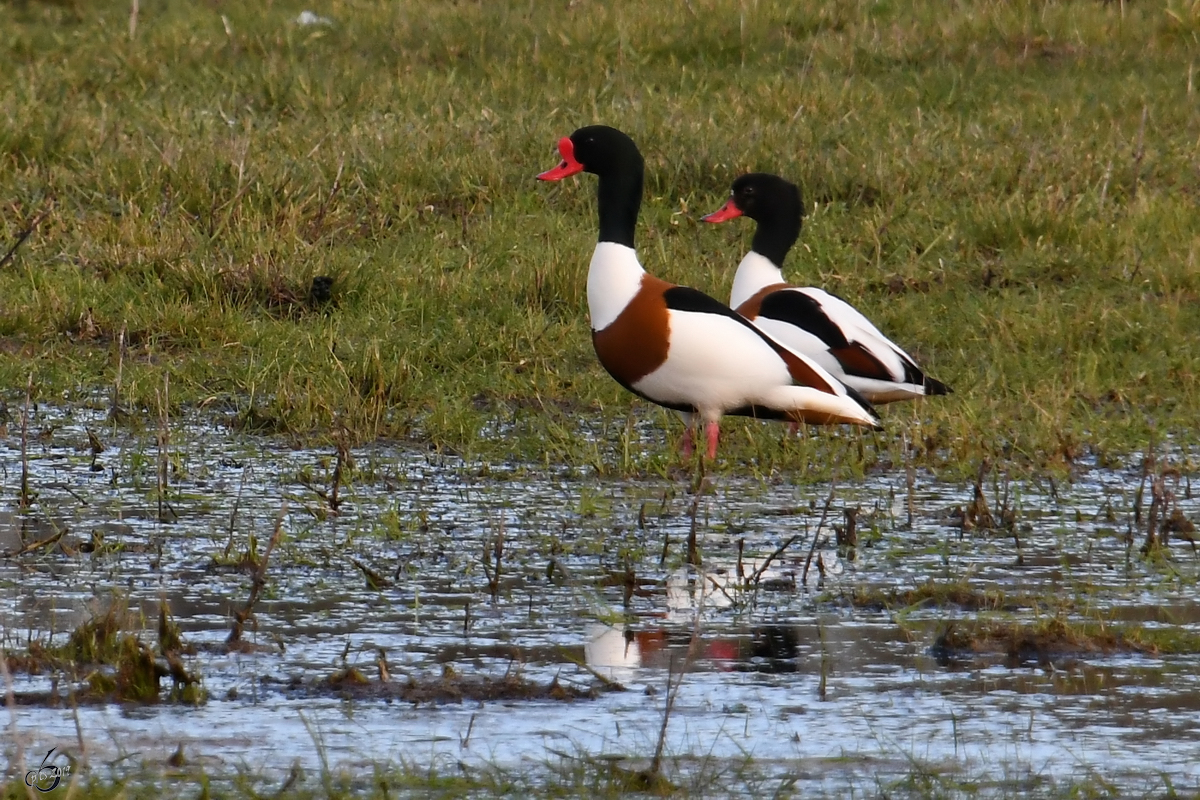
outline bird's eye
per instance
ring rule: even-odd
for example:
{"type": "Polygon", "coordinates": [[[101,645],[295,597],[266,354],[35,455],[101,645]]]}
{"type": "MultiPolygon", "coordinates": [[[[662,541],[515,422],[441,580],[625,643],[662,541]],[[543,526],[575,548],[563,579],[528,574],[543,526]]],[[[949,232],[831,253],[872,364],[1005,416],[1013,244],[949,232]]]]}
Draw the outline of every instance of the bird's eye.
{"type": "Polygon", "coordinates": [[[753,196],[755,193],[754,187],[750,186],[744,187],[743,193],[747,196],[753,196]]]}

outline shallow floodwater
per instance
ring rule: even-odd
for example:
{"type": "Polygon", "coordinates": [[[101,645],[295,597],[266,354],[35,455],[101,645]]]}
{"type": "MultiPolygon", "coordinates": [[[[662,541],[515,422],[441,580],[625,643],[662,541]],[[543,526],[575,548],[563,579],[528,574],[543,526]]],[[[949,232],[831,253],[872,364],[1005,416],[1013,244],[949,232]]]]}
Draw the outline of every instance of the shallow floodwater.
{"type": "MultiPolygon", "coordinates": [[[[918,768],[1002,782],[1097,778],[1136,790],[1171,785],[1178,791],[1200,789],[1200,656],[1082,654],[1036,663],[981,656],[948,658],[931,646],[951,619],[976,613],[943,605],[891,609],[853,599],[954,580],[1013,598],[1069,599],[1076,614],[1200,632],[1199,559],[1187,542],[1175,542],[1166,561],[1147,563],[1126,538],[1142,473],[1140,462],[1116,469],[1080,468],[1071,483],[1014,482],[1018,535],[963,530],[954,512],[970,502],[973,488],[916,471],[910,527],[905,473],[885,472],[841,484],[818,531],[829,487],[750,479],[733,470],[714,479],[694,518],[704,573],[684,566],[694,498],[686,480],[614,480],[516,465],[485,465],[396,446],[356,447],[336,514],[325,498],[335,466],[333,450],[293,449],[285,439],[239,434],[201,417],[170,421],[168,492],[160,510],[156,432],[112,428],[101,410],[41,407],[29,426],[28,467],[35,504],[18,514],[21,463],[19,414],[3,437],[0,551],[12,554],[65,528],[64,547],[48,546],[0,560],[0,622],[7,651],[22,651],[34,640],[58,642],[117,597],[144,613],[150,642],[164,601],[197,654],[186,658],[209,694],[205,704],[81,705],[77,710],[19,702],[3,742],[6,757],[63,748],[97,771],[114,762],[161,765],[178,749],[212,775],[242,769],[268,778],[327,764],[353,774],[381,761],[453,769],[460,762],[523,768],[568,754],[618,758],[643,766],[659,736],[669,673],[686,668],[667,729],[665,751],[679,770],[746,760],[808,794],[871,790],[918,768]],[[343,694],[320,683],[348,666],[377,681],[382,656],[394,681],[436,679],[448,664],[460,676],[520,674],[537,684],[598,685],[597,673],[626,687],[587,701],[501,700],[416,704],[343,694]],[[254,535],[261,553],[280,518],[283,532],[245,638],[255,651],[223,653],[234,614],[249,598],[251,576],[235,565],[254,535]],[[858,508],[858,548],[838,551],[831,540],[845,508],[858,508]],[[763,570],[756,592],[739,579],[752,573],[792,535],[797,540],[763,570]],[[499,538],[503,544],[497,592],[488,589],[499,538]],[[97,434],[103,449],[94,458],[86,430],[97,434]]],[[[62,676],[13,674],[18,699],[50,691],[62,676]]],[[[1176,488],[1178,509],[1194,520],[1200,513],[1184,476],[1176,488]]],[[[1047,612],[1019,606],[987,615],[1032,619],[1047,612]]],[[[663,447],[651,428],[647,447],[663,447]]]]}

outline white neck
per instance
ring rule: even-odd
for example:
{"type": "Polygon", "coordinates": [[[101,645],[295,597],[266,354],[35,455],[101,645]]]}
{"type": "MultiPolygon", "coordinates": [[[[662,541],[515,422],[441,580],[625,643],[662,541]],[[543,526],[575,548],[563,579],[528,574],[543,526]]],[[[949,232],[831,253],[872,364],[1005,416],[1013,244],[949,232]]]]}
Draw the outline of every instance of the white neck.
{"type": "Polygon", "coordinates": [[[767,286],[784,282],[781,269],[765,257],[751,250],[740,263],[736,272],[731,292],[730,306],[735,309],[763,288],[767,286]]]}
{"type": "Polygon", "coordinates": [[[587,290],[591,328],[595,331],[604,330],[615,320],[638,292],[645,271],[640,264],[633,248],[611,242],[602,241],[597,244],[589,268],[587,290]]]}

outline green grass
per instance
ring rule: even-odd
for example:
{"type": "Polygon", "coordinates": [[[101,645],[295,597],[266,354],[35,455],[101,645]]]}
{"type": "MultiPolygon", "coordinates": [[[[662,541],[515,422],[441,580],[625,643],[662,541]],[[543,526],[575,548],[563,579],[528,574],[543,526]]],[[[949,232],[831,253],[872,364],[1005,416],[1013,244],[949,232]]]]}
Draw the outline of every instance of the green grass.
{"type": "MultiPolygon", "coordinates": [[[[286,778],[269,779],[245,770],[233,779],[210,778],[200,768],[186,762],[177,766],[133,766],[85,768],[75,763],[68,778],[48,796],[77,800],[137,800],[162,797],[165,791],[201,799],[256,800],[267,796],[279,800],[424,798],[503,797],[569,798],[669,797],[684,798],[727,797],[827,797],[998,800],[1009,798],[1075,800],[1079,798],[1182,797],[1165,777],[1147,775],[1140,788],[1115,786],[1098,775],[1081,775],[1065,782],[1032,773],[999,779],[909,757],[906,773],[887,763],[892,774],[871,775],[881,766],[866,759],[834,758],[782,773],[777,763],[759,763],[747,757],[743,762],[719,762],[709,758],[681,759],[679,782],[660,787],[661,791],[639,790],[631,769],[605,758],[564,755],[549,762],[512,770],[496,766],[445,765],[441,770],[401,764],[378,764],[353,770],[327,769],[313,775],[296,766],[286,778]],[[860,782],[848,791],[807,785],[803,779],[837,767],[861,770],[860,782]]],[[[18,781],[0,784],[0,800],[21,800],[37,794],[18,781]]]]}
{"type": "MultiPolygon", "coordinates": [[[[772,170],[801,182],[811,211],[788,276],[842,293],[956,391],[954,396],[886,411],[888,433],[872,442],[865,458],[898,459],[901,432],[922,444],[919,459],[966,475],[985,456],[1056,469],[1082,454],[1134,452],[1169,436],[1192,445],[1200,402],[1200,213],[1199,6],[1194,2],[928,2],[675,0],[661,3],[327,2],[333,26],[297,26],[302,2],[218,4],[144,0],[131,38],[128,2],[2,2],[6,23],[0,42],[0,244],[4,252],[43,210],[43,221],[0,273],[0,376],[9,405],[20,404],[30,374],[40,397],[70,400],[109,392],[118,374],[118,337],[126,331],[120,391],[131,407],[154,409],[169,374],[171,404],[230,410],[245,424],[307,436],[348,428],[354,437],[400,436],[489,458],[534,458],[630,472],[668,465],[680,426],[619,389],[595,362],[586,321],[585,272],[595,234],[594,178],[540,186],[532,176],[555,163],[554,142],[580,125],[603,121],[631,132],[647,156],[648,178],[638,245],[648,270],[724,297],[750,234],[747,225],[704,226],[697,217],[717,207],[740,171],[772,170]],[[631,407],[671,435],[626,458],[623,432],[631,407]],[[335,308],[315,308],[306,297],[316,275],[334,276],[335,308]]],[[[832,447],[837,461],[856,462],[852,436],[781,445],[780,427],[727,422],[727,463],[766,469],[805,467],[832,447]]]]}

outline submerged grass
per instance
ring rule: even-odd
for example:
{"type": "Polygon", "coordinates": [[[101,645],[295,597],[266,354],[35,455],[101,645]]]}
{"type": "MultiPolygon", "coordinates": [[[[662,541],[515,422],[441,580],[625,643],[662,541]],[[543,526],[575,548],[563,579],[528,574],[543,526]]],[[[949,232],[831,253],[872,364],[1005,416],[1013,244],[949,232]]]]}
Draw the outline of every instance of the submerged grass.
{"type": "Polygon", "coordinates": [[[52,690],[11,696],[26,704],[54,707],[79,703],[155,703],[164,697],[169,701],[195,705],[205,702],[206,694],[199,677],[185,667],[182,656],[195,651],[183,643],[179,629],[162,607],[158,623],[158,648],[150,648],[137,634],[146,626],[130,611],[126,598],[114,597],[106,609],[91,616],[71,632],[64,644],[59,646],[33,639],[23,650],[2,649],[0,655],[5,661],[7,673],[52,674],[55,678],[52,690]],[[172,689],[162,696],[160,682],[166,677],[172,678],[172,689]],[[66,677],[67,691],[61,691],[57,679],[66,677]]]}
{"type": "Polygon", "coordinates": [[[928,615],[919,621],[909,618],[913,612],[952,612],[956,617],[940,623],[930,649],[934,656],[947,660],[961,657],[1003,655],[1014,665],[1031,661],[1050,662],[1080,657],[1133,653],[1160,656],[1200,654],[1200,636],[1180,625],[1161,625],[1156,617],[1141,621],[1111,620],[1111,612],[1099,612],[1078,598],[1065,595],[1006,594],[998,589],[978,589],[967,579],[952,581],[929,580],[914,588],[881,590],[859,585],[847,598],[855,608],[878,611],[891,610],[898,625],[911,635],[913,627],[928,627],[928,615]]]}
{"type": "Polygon", "coordinates": [[[941,582],[930,580],[912,589],[883,591],[865,586],[856,586],[849,599],[855,608],[880,609],[895,608],[899,609],[932,607],[937,608],[953,607],[969,611],[975,611],[1027,606],[1031,603],[1031,598],[1006,598],[1003,592],[998,590],[981,590],[971,585],[969,580],[962,579],[952,582],[941,582]]]}
{"type": "Polygon", "coordinates": [[[1178,629],[1167,630],[1129,623],[1108,624],[1095,620],[1074,620],[1056,616],[1030,622],[982,618],[954,621],[944,628],[933,645],[933,652],[941,658],[991,654],[1004,655],[1013,666],[1028,662],[1053,663],[1066,659],[1118,653],[1132,653],[1152,655],[1200,654],[1200,637],[1178,629]]]}
{"type": "MultiPolygon", "coordinates": [[[[750,232],[736,225],[711,230],[696,220],[721,202],[733,177],[748,169],[775,170],[803,183],[811,212],[788,274],[847,296],[957,392],[951,397],[890,411],[876,457],[897,462],[900,430],[921,444],[911,458],[967,473],[985,456],[1058,469],[1084,454],[1137,451],[1152,435],[1193,444],[1200,391],[1196,330],[1200,325],[1200,162],[1195,77],[1200,25],[1195,4],[1068,2],[974,3],[686,0],[660,3],[325,3],[331,24],[299,25],[297,3],[222,5],[143,2],[134,26],[125,0],[89,3],[6,2],[0,85],[0,253],[26,238],[0,268],[0,381],[22,387],[29,373],[42,395],[93,396],[116,383],[130,408],[157,409],[155,393],[170,375],[170,404],[222,408],[245,426],[302,435],[347,428],[357,438],[406,437],[488,458],[535,458],[621,471],[660,470],[673,445],[669,415],[653,412],[656,459],[632,458],[619,433],[637,402],[606,377],[590,351],[584,277],[594,236],[593,181],[537,186],[532,175],[555,162],[553,143],[579,125],[601,121],[630,131],[646,152],[649,173],[638,246],[650,271],[724,297],[750,232]],[[584,430],[608,437],[599,452],[584,430]]],[[[857,459],[842,437],[799,446],[742,422],[727,424],[729,458],[770,469],[857,459]]]]}

